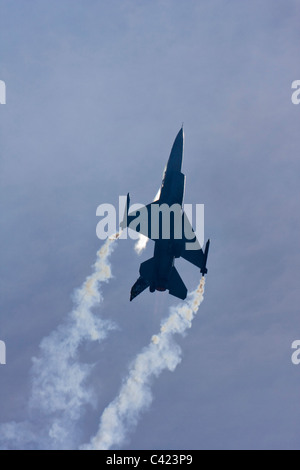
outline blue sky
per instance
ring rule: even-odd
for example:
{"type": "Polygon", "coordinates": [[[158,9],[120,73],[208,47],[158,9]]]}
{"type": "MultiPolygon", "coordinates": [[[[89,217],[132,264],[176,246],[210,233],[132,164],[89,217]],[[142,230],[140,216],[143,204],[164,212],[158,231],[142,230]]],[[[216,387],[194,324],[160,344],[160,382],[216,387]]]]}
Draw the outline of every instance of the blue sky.
{"type": "MultiPolygon", "coordinates": [[[[23,423],[29,419],[27,406],[30,398],[32,357],[39,357],[39,342],[59,326],[73,307],[72,293],[89,275],[101,243],[96,236],[96,207],[103,202],[117,204],[119,195],[131,193],[132,202],[150,203],[156,193],[174,139],[183,121],[185,129],[185,153],[183,171],[187,177],[186,203],[205,203],[205,236],[212,239],[204,301],[189,333],[176,339],[182,350],[182,362],[174,372],[165,371],[153,384],[153,402],[123,445],[123,449],[240,449],[244,448],[299,449],[300,411],[299,405],[300,369],[291,363],[291,343],[300,338],[298,281],[300,261],[299,108],[291,103],[291,83],[299,78],[299,3],[295,1],[169,1],[42,1],[0,1],[2,24],[0,34],[1,51],[0,78],[6,82],[8,103],[0,108],[1,199],[1,281],[0,337],[7,345],[7,364],[0,367],[0,423],[23,423]]],[[[140,258],[135,254],[133,241],[120,241],[110,258],[114,278],[102,287],[103,301],[96,314],[119,325],[102,344],[81,345],[80,360],[95,365],[88,382],[98,396],[94,408],[88,407],[78,423],[77,445],[86,442],[96,433],[101,413],[116,395],[132,360],[158,330],[171,305],[177,305],[173,297],[146,292],[129,304],[129,291],[138,276],[139,264],[153,255],[151,242],[140,258]]],[[[177,268],[190,290],[197,286],[199,273],[192,266],[180,261],[177,268]]],[[[1,437],[1,447],[18,446],[1,437]]]]}

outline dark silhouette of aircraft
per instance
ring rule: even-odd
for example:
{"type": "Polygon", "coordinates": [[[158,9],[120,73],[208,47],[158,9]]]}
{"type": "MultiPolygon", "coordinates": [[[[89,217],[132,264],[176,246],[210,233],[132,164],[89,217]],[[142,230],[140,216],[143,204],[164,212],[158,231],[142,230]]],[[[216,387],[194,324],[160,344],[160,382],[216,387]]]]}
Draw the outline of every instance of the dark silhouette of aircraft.
{"type": "Polygon", "coordinates": [[[203,252],[189,221],[182,208],[184,195],[185,177],[181,170],[183,154],[183,147],[184,135],[182,126],[176,137],[164,172],[159,199],[128,215],[130,200],[128,193],[124,218],[121,227],[127,227],[140,233],[155,241],[154,256],[141,264],[139,272],[140,276],[131,289],[130,302],[149,286],[150,292],[168,290],[170,294],[184,300],[187,295],[187,289],[174,265],[175,259],[181,257],[198,267],[203,276],[208,272],[206,266],[210,241],[208,240],[203,252]]]}

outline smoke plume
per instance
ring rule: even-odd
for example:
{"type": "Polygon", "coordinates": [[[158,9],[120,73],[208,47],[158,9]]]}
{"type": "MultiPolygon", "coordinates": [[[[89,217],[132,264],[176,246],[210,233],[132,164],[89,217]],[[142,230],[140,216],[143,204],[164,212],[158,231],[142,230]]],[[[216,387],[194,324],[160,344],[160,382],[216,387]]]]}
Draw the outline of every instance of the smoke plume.
{"type": "Polygon", "coordinates": [[[0,449],[5,447],[16,448],[73,448],[78,437],[75,428],[76,423],[81,417],[86,406],[95,404],[96,396],[88,387],[86,382],[93,366],[80,363],[78,359],[79,348],[83,343],[95,341],[101,342],[115,326],[112,322],[103,320],[93,313],[92,309],[101,303],[102,298],[99,288],[102,283],[108,281],[111,277],[111,272],[108,260],[114,246],[113,241],[118,238],[118,234],[106,241],[98,253],[93,272],[74,294],[74,308],[63,323],[40,343],[40,352],[37,358],[33,358],[33,365],[31,370],[32,382],[32,388],[28,412],[30,420],[20,423],[8,423],[0,425],[0,449]]]}
{"type": "Polygon", "coordinates": [[[91,439],[90,443],[82,447],[82,449],[90,449],[101,450],[120,447],[137,424],[142,412],[148,409],[152,401],[151,384],[153,379],[159,376],[163,370],[168,369],[173,372],[181,360],[181,349],[174,341],[174,335],[179,334],[183,335],[192,324],[193,319],[203,299],[205,279],[203,276],[197,289],[190,294],[188,301],[172,308],[169,316],[162,324],[159,334],[152,337],[150,344],[136,357],[130,368],[128,375],[123,384],[118,395],[107,407],[101,416],[99,429],[96,435],[91,439]]]}
{"type": "MultiPolygon", "coordinates": [[[[102,341],[116,325],[109,321],[101,319],[92,312],[93,308],[101,303],[102,297],[99,289],[102,283],[108,281],[111,277],[109,258],[113,250],[114,242],[120,236],[117,234],[106,241],[97,254],[97,259],[92,273],[74,294],[74,307],[63,323],[41,341],[39,356],[34,358],[31,371],[32,387],[27,413],[29,417],[26,421],[0,424],[0,449],[77,449],[82,441],[78,424],[87,407],[96,404],[96,394],[89,387],[87,382],[93,366],[79,362],[79,351],[81,346],[89,342],[102,341]]],[[[128,439],[130,433],[137,424],[142,414],[150,405],[152,401],[151,383],[165,368],[173,372],[181,360],[181,350],[174,340],[176,334],[183,334],[191,327],[193,319],[203,299],[205,281],[203,276],[197,289],[189,295],[188,300],[171,309],[169,315],[162,323],[160,332],[152,337],[150,343],[134,360],[125,379],[118,395],[107,407],[102,414],[98,431],[89,443],[79,448],[84,449],[107,449],[119,447],[128,439]]]]}
{"type": "MultiPolygon", "coordinates": [[[[149,238],[142,234],[139,234],[139,236],[137,241],[135,244],[134,248],[137,254],[140,255],[145,249],[149,240],[149,238]]],[[[159,188],[153,200],[153,202],[157,201],[160,197],[161,192],[161,188],[159,188]]]]}

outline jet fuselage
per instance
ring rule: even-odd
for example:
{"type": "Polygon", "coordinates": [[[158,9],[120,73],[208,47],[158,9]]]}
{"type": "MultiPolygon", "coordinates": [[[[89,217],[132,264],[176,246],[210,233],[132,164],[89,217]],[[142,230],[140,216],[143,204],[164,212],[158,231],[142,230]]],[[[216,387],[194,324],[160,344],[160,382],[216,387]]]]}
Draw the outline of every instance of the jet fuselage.
{"type": "MultiPolygon", "coordinates": [[[[174,265],[175,258],[180,256],[183,240],[175,238],[174,234],[175,228],[175,217],[173,212],[170,212],[170,235],[169,239],[163,239],[162,234],[162,221],[163,215],[162,213],[159,221],[160,233],[160,237],[155,242],[154,252],[155,270],[152,282],[150,285],[150,290],[166,291],[168,285],[172,269],[174,265]]],[[[180,207],[181,212],[183,203],[185,186],[185,176],[181,171],[183,155],[183,128],[181,128],[174,142],[169,158],[162,182],[160,196],[158,203],[160,205],[165,204],[170,208],[175,204],[180,207]]]]}
{"type": "Polygon", "coordinates": [[[182,257],[199,268],[203,275],[207,273],[206,264],[209,247],[209,240],[203,253],[196,236],[186,215],[183,210],[183,202],[185,187],[185,176],[181,171],[183,155],[183,128],[181,128],[176,137],[169,157],[162,181],[159,199],[143,207],[139,210],[128,214],[129,203],[130,199],[128,194],[125,214],[121,227],[128,227],[137,232],[146,236],[155,242],[153,257],[140,265],[140,276],[131,289],[130,301],[149,287],[151,292],[169,290],[169,293],[181,299],[185,299],[187,295],[187,289],[174,265],[175,258],[182,257]]]}

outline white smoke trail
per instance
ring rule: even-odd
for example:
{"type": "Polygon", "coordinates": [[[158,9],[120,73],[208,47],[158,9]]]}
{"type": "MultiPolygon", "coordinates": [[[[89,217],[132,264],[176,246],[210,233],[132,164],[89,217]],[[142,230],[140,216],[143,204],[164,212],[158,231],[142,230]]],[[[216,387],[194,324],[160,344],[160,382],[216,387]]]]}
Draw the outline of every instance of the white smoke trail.
{"type": "MultiPolygon", "coordinates": [[[[142,234],[140,234],[138,239],[136,243],[135,244],[134,248],[137,254],[140,255],[145,249],[149,240],[149,238],[142,234]]],[[[160,187],[156,195],[153,200],[153,202],[157,201],[160,197],[161,189],[160,187]]]]}
{"type": "Polygon", "coordinates": [[[117,397],[107,407],[101,416],[99,430],[89,443],[81,448],[87,450],[105,450],[121,445],[127,437],[129,432],[136,426],[141,413],[147,409],[152,401],[151,380],[159,375],[165,368],[173,372],[181,360],[181,348],[173,341],[174,333],[184,334],[191,326],[193,319],[203,299],[205,279],[203,276],[198,287],[191,295],[188,301],[172,308],[169,316],[163,323],[159,334],[152,337],[151,342],[135,359],[117,397]]]}
{"type": "Polygon", "coordinates": [[[139,234],[139,237],[136,243],[135,244],[134,248],[137,254],[139,255],[143,252],[146,247],[149,240],[145,235],[141,234],[139,234]]]}
{"type": "Polygon", "coordinates": [[[102,301],[102,297],[99,291],[100,284],[107,281],[111,278],[111,272],[108,260],[113,248],[113,241],[118,238],[118,234],[106,241],[98,253],[93,273],[86,279],[81,288],[76,290],[74,296],[75,307],[64,322],[47,337],[42,340],[40,346],[40,354],[38,358],[33,358],[33,364],[31,372],[32,380],[32,389],[29,407],[30,420],[22,423],[8,423],[0,425],[0,448],[23,448],[27,447],[36,448],[63,448],[67,449],[76,447],[75,424],[82,415],[86,405],[95,403],[95,397],[92,391],[87,388],[86,381],[93,366],[80,363],[78,359],[79,349],[83,342],[103,340],[111,329],[115,328],[114,323],[100,319],[91,310],[102,301]]]}

